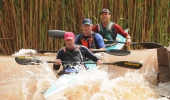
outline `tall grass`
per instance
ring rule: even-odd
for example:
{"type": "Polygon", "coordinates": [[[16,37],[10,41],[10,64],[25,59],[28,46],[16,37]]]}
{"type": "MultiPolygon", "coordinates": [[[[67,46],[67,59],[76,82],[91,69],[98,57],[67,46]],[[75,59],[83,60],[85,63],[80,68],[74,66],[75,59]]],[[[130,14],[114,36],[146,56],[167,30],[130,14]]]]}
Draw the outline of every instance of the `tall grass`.
{"type": "Polygon", "coordinates": [[[170,28],[170,10],[169,12],[170,6],[170,0],[0,0],[0,53],[5,55],[9,55],[23,48],[26,49],[33,49],[38,50],[36,49],[51,50],[57,50],[64,45],[63,39],[54,39],[48,36],[47,31],[52,29],[68,31],[72,31],[76,34],[80,34],[82,32],[81,25],[84,18],[91,18],[94,25],[100,22],[100,18],[99,13],[102,8],[108,8],[112,16],[110,20],[120,25],[124,29],[128,28],[130,29],[129,33],[132,37],[132,41],[137,42],[154,42],[162,44],[168,47],[168,43],[170,40],[170,34],[169,36],[170,28]]]}

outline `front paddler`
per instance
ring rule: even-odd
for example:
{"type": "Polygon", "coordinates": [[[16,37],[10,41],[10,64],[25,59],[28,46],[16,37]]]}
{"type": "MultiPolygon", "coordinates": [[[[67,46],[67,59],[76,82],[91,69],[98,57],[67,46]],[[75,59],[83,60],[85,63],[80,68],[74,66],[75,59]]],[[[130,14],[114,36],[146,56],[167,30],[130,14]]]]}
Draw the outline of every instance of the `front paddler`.
{"type": "MultiPolygon", "coordinates": [[[[57,54],[55,62],[53,66],[54,71],[55,70],[59,70],[60,68],[61,63],[63,66],[63,70],[60,72],[58,73],[61,74],[59,75],[73,72],[77,72],[78,71],[76,67],[76,65],[83,64],[81,63],[69,63],[69,61],[72,62],[70,61],[79,62],[85,62],[86,58],[87,58],[95,62],[96,62],[97,65],[102,65],[103,63],[103,61],[101,60],[92,53],[87,47],[78,45],[75,44],[75,39],[76,41],[75,35],[71,32],[66,32],[64,35],[64,41],[66,45],[66,46],[60,49],[57,54]],[[68,63],[62,63],[62,61],[68,61],[68,63]]],[[[85,65],[84,68],[86,68],[85,65]]]]}

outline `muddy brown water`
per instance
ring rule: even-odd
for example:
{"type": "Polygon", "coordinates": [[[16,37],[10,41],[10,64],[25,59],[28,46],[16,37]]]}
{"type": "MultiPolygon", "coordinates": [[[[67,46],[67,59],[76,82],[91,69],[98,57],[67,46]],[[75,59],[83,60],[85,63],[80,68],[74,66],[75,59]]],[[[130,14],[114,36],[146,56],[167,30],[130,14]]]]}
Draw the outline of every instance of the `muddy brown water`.
{"type": "MultiPolygon", "coordinates": [[[[170,84],[168,83],[161,83],[157,85],[157,80],[158,66],[156,49],[149,49],[145,50],[132,50],[130,55],[126,56],[116,56],[103,53],[101,58],[104,62],[127,61],[137,61],[143,63],[143,67],[141,69],[135,70],[112,65],[108,66],[103,65],[94,71],[89,72],[80,74],[80,79],[75,82],[74,86],[70,86],[67,90],[64,90],[64,93],[59,100],[96,100],[94,99],[101,100],[166,100],[168,97],[162,97],[161,95],[165,96],[169,96],[170,92],[169,88],[170,84]]],[[[16,63],[13,56],[0,56],[0,99],[3,100],[45,100],[43,93],[43,91],[47,90],[57,79],[56,74],[52,69],[52,63],[44,63],[40,65],[20,65],[16,63]]],[[[39,54],[35,55],[42,58],[46,60],[54,60],[56,54],[39,54]]],[[[56,100],[54,95],[51,99],[56,100]]]]}

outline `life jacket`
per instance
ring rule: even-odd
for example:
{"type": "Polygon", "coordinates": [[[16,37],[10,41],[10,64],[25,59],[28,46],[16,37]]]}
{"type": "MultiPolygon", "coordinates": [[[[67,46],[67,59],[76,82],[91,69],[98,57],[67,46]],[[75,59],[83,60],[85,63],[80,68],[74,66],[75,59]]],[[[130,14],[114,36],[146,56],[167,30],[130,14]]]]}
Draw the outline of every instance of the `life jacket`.
{"type": "Polygon", "coordinates": [[[95,38],[95,34],[97,33],[92,33],[89,37],[88,39],[84,39],[83,34],[80,34],[78,40],[78,44],[85,46],[89,49],[91,48],[95,49],[99,49],[99,47],[95,38]]]}
{"type": "MultiPolygon", "coordinates": [[[[64,58],[61,60],[64,61],[69,61],[67,62],[71,61],[69,62],[73,61],[80,62],[84,62],[83,57],[81,53],[79,48],[81,47],[78,45],[76,45],[76,46],[72,52],[70,52],[66,46],[62,48],[64,52],[64,56],[63,54],[64,58]]],[[[77,73],[78,73],[78,69],[75,69],[74,66],[79,65],[84,65],[80,63],[64,63],[62,64],[63,66],[63,70],[58,73],[58,75],[67,74],[74,73],[72,72],[77,73]]],[[[84,64],[85,69],[87,69],[85,65],[84,64]]]]}
{"type": "MultiPolygon", "coordinates": [[[[100,23],[96,26],[98,26],[98,32],[101,36],[102,34],[103,39],[111,40],[115,41],[113,40],[117,40],[116,39],[117,34],[113,26],[114,24],[114,22],[109,22],[109,23],[104,31],[102,24],[103,23],[100,23]]],[[[110,44],[110,42],[105,42],[105,44],[110,44]]]]}
{"type": "MultiPolygon", "coordinates": [[[[63,57],[64,55],[63,61],[70,61],[83,62],[83,57],[79,49],[80,47],[81,46],[77,45],[76,46],[72,52],[69,51],[67,47],[64,47],[62,48],[64,52],[64,54],[63,57]]],[[[64,69],[69,68],[71,66],[75,66],[78,64],[76,63],[70,64],[72,65],[65,63],[67,64],[63,64],[64,69]]]]}

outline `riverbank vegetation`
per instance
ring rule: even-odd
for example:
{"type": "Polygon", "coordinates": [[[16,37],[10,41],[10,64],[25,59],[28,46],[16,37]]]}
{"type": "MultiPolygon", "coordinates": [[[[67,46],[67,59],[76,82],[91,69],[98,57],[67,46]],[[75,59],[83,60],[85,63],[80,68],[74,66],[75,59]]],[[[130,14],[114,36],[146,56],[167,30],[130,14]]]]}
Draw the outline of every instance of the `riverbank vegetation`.
{"type": "Polygon", "coordinates": [[[57,50],[63,46],[63,39],[54,39],[48,36],[47,31],[54,29],[58,30],[71,31],[77,34],[81,33],[81,28],[82,20],[87,17],[93,20],[94,25],[100,22],[99,13],[101,9],[106,8],[110,10],[112,16],[111,20],[116,23],[120,25],[122,28],[127,29],[128,27],[133,42],[154,42],[159,43],[163,45],[168,46],[168,42],[170,41],[170,19],[169,21],[170,15],[170,0],[0,0],[0,53],[4,55],[9,55],[21,49],[50,50],[57,50]]]}

